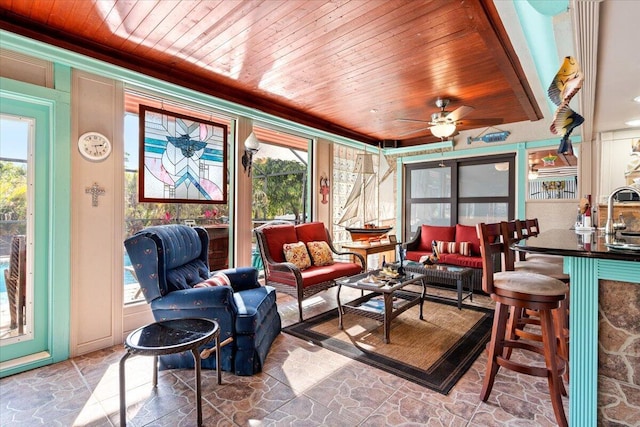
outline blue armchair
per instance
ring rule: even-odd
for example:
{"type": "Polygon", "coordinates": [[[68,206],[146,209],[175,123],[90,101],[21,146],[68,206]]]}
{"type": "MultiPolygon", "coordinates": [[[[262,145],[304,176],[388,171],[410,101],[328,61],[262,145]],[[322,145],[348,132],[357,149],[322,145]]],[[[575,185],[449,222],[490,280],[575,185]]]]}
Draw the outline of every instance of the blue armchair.
{"type": "MultiPolygon", "coordinates": [[[[204,229],[182,225],[165,225],[146,228],[127,239],[124,244],[131,261],[146,301],[150,304],[155,320],[160,320],[192,317],[214,319],[221,327],[220,341],[232,337],[233,341],[221,349],[221,368],[237,375],[250,375],[260,372],[272,343],[281,330],[281,319],[277,310],[275,290],[268,286],[261,286],[258,282],[258,271],[252,267],[246,267],[221,270],[230,282],[230,286],[192,287],[210,278],[207,259],[208,245],[208,234],[204,229]]],[[[160,369],[193,368],[194,362],[190,352],[160,356],[160,369]]],[[[215,356],[202,360],[202,368],[215,369],[215,356]]],[[[202,348],[214,346],[213,342],[202,348]]]]}

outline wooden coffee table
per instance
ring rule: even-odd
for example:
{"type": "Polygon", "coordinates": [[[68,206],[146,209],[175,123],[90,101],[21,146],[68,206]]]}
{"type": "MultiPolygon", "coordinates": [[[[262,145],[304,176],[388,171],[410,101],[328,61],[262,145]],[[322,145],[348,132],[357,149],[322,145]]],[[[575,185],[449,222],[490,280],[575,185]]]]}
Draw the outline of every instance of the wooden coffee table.
{"type": "Polygon", "coordinates": [[[399,315],[419,303],[420,307],[419,319],[423,319],[423,303],[426,291],[425,275],[417,273],[409,272],[388,282],[379,284],[369,283],[365,280],[370,274],[379,275],[381,270],[376,270],[370,272],[357,275],[337,281],[338,286],[337,299],[339,318],[339,329],[343,329],[343,314],[350,313],[369,318],[382,322],[384,326],[384,342],[389,343],[391,321],[399,315]],[[343,305],[340,299],[340,291],[343,286],[370,292],[343,305]],[[419,293],[403,290],[408,284],[422,284],[422,292],[419,293]]]}

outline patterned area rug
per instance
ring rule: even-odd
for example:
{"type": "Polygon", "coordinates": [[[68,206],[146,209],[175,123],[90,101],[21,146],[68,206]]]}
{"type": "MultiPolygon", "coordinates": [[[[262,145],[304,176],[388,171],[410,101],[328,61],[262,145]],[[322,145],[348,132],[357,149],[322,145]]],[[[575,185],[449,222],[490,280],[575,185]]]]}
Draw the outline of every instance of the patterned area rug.
{"type": "Polygon", "coordinates": [[[384,329],[381,323],[365,317],[347,313],[343,318],[344,330],[338,330],[338,310],[334,309],[293,325],[283,328],[284,332],[356,360],[363,362],[446,395],[482,352],[490,338],[493,314],[492,310],[463,304],[462,310],[458,310],[456,304],[440,300],[436,301],[426,297],[424,304],[424,320],[419,320],[419,310],[418,305],[403,313],[391,322],[390,344],[384,344],[383,337],[384,329]]]}

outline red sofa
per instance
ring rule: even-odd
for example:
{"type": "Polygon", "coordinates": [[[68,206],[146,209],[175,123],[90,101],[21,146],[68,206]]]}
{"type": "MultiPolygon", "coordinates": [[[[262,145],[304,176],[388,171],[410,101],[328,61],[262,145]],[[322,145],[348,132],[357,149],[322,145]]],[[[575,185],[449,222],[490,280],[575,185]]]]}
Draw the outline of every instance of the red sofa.
{"type": "Polygon", "coordinates": [[[310,296],[334,286],[336,279],[361,273],[365,264],[364,259],[361,255],[353,252],[336,250],[323,223],[319,222],[312,222],[295,225],[291,224],[279,225],[265,225],[254,230],[259,250],[264,264],[265,280],[266,284],[272,286],[278,291],[294,296],[298,301],[299,320],[302,321],[302,301],[310,296]],[[358,262],[349,262],[338,258],[330,265],[313,265],[302,270],[292,263],[286,261],[283,249],[284,244],[300,242],[306,243],[322,241],[327,243],[332,254],[336,256],[349,256],[358,262]]]}
{"type": "Polygon", "coordinates": [[[475,226],[468,226],[458,224],[454,226],[444,226],[422,225],[418,228],[411,240],[403,244],[403,247],[406,251],[405,259],[412,261],[419,262],[422,257],[426,255],[432,255],[432,241],[451,242],[457,242],[456,249],[457,253],[440,253],[438,263],[443,264],[465,267],[473,269],[473,275],[472,279],[474,292],[482,292],[482,258],[480,252],[480,243],[475,226]],[[468,242],[470,250],[470,255],[463,255],[459,253],[459,247],[461,242],[468,242]]]}

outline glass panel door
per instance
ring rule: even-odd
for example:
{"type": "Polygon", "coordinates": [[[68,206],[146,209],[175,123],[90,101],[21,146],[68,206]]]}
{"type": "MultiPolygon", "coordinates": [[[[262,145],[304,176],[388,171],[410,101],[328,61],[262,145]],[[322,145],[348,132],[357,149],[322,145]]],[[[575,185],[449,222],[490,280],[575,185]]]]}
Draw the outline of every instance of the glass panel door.
{"type": "Polygon", "coordinates": [[[33,284],[31,242],[32,235],[28,232],[32,225],[27,219],[33,217],[30,201],[32,197],[33,182],[29,168],[33,141],[34,119],[0,114],[0,346],[27,340],[32,337],[34,328],[33,321],[33,284]]]}

